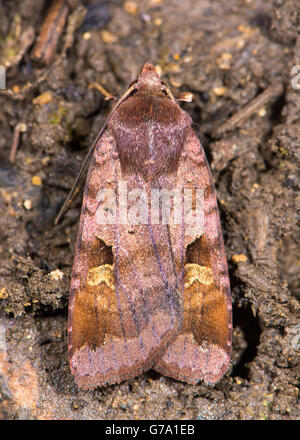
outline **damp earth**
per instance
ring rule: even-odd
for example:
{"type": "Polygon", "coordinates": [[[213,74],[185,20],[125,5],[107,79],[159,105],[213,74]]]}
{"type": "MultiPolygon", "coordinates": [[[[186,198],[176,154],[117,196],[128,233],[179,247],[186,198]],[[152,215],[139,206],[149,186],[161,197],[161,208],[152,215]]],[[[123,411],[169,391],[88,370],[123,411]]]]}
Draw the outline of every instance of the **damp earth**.
{"type": "Polygon", "coordinates": [[[56,29],[57,37],[42,53],[38,46],[42,25],[49,16],[49,2],[37,0],[0,2],[0,63],[6,70],[6,87],[0,93],[0,419],[244,419],[299,419],[300,285],[299,191],[300,131],[300,10],[299,0],[230,0],[198,1],[152,0],[109,2],[69,1],[56,29]],[[229,371],[215,386],[184,384],[150,371],[132,380],[91,391],[82,391],[77,388],[69,369],[67,354],[67,311],[70,277],[81,204],[80,193],[59,224],[54,226],[54,220],[72,185],[89,146],[112,106],[111,100],[104,100],[107,94],[120,95],[136,77],[146,60],[156,65],[175,96],[182,92],[192,92],[194,101],[181,105],[193,117],[193,126],[203,145],[210,164],[216,188],[228,262],[233,302],[233,353],[229,371]]]}

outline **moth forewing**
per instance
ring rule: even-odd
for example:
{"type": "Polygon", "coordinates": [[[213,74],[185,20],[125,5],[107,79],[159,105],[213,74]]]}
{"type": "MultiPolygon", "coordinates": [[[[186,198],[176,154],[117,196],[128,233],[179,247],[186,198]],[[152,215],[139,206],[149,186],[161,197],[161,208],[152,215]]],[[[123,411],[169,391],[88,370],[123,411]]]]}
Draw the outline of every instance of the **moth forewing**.
{"type": "Polygon", "coordinates": [[[214,190],[204,152],[191,127],[191,118],[180,107],[151,64],[146,62],[137,81],[133,83],[111,112],[90,150],[88,157],[92,156],[85,187],[72,276],[69,309],[69,354],[71,370],[79,387],[90,388],[119,382],[133,377],[152,368],[177,379],[195,383],[201,379],[213,383],[225,373],[230,356],[231,324],[230,292],[225,255],[214,190]],[[187,188],[194,191],[200,189],[204,195],[204,219],[203,234],[187,225],[184,202],[176,222],[166,220],[167,209],[158,202],[156,219],[165,219],[160,222],[151,222],[153,191],[158,191],[162,194],[184,194],[187,188]]]}

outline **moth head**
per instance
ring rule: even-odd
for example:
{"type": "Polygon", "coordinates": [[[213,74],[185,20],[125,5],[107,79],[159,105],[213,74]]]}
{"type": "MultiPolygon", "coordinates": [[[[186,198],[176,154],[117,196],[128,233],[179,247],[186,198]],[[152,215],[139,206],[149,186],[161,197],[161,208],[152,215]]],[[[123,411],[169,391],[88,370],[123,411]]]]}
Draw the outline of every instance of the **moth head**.
{"type": "Polygon", "coordinates": [[[147,62],[143,67],[143,68],[137,80],[135,88],[138,89],[152,89],[157,88],[161,89],[162,85],[162,82],[158,73],[156,69],[151,63],[147,62]]]}

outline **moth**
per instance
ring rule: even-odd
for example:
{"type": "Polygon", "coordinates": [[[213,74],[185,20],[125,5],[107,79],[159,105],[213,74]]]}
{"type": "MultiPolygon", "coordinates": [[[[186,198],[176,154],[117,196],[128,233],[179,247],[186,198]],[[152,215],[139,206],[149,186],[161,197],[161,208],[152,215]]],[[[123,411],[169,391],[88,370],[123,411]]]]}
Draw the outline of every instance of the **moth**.
{"type": "Polygon", "coordinates": [[[94,142],[82,168],[91,160],[85,186],[70,289],[68,339],[70,368],[79,387],[89,389],[130,379],[151,368],[169,377],[192,384],[202,381],[212,385],[225,374],[230,361],[232,325],[230,288],[224,247],[214,186],[204,151],[192,127],[191,117],[179,105],[153,65],[146,63],[139,76],[116,104],[94,142]]]}

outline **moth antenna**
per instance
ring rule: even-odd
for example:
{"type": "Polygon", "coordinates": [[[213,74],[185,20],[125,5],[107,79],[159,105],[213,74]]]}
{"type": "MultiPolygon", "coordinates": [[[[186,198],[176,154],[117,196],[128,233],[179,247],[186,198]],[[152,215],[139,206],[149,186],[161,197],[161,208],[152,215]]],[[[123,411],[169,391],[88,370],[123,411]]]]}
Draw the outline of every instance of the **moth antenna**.
{"type": "Polygon", "coordinates": [[[63,215],[68,208],[71,203],[72,203],[74,196],[78,193],[79,189],[78,183],[80,180],[90,160],[93,155],[95,149],[107,126],[107,124],[114,114],[116,110],[123,101],[131,94],[135,87],[134,83],[123,95],[118,101],[108,117],[104,123],[95,139],[92,144],[86,156],[79,172],[75,180],[70,192],[59,213],[54,222],[56,225],[60,221],[63,215]]]}
{"type": "Polygon", "coordinates": [[[108,92],[101,84],[94,82],[89,85],[89,88],[92,88],[97,90],[101,92],[101,93],[105,98],[105,100],[111,99],[115,96],[114,95],[108,92]]]}
{"type": "Polygon", "coordinates": [[[80,186],[78,186],[78,182],[79,182],[94,152],[96,146],[106,127],[107,121],[108,120],[106,120],[100,131],[97,136],[89,150],[86,156],[79,172],[75,180],[70,192],[59,213],[55,220],[54,224],[58,224],[58,223],[69,206],[72,202],[74,197],[79,191],[80,186]]]}
{"type": "Polygon", "coordinates": [[[116,101],[120,99],[120,95],[114,94],[109,93],[101,84],[94,82],[89,85],[89,88],[93,88],[98,90],[105,97],[105,101],[110,100],[116,100],[116,101]]]}
{"type": "Polygon", "coordinates": [[[116,102],[119,98],[120,100],[120,96],[116,95],[109,95],[105,97],[105,101],[112,100],[116,100],[116,102]]]}

